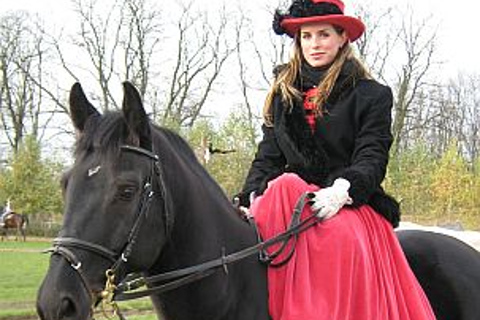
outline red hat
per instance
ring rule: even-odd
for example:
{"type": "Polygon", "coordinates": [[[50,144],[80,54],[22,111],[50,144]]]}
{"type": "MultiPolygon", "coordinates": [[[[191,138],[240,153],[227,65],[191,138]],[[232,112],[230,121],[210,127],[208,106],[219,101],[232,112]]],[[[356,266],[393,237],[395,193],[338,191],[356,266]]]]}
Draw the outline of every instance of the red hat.
{"type": "Polygon", "coordinates": [[[365,26],[362,21],[356,18],[344,15],[344,3],[340,0],[294,0],[287,13],[283,14],[278,10],[275,13],[273,25],[274,30],[278,35],[286,34],[293,38],[303,24],[310,23],[316,23],[320,22],[335,25],[344,29],[350,41],[354,41],[360,37],[365,30],[365,26]]]}

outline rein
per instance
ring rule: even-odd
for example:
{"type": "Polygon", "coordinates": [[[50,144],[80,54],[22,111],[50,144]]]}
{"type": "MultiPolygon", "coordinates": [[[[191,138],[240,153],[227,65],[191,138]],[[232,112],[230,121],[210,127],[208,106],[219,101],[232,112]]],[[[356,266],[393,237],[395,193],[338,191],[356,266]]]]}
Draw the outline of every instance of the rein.
{"type": "MultiPolygon", "coordinates": [[[[298,200],[294,210],[290,227],[285,231],[274,237],[228,255],[223,255],[220,258],[197,265],[160,274],[148,277],[141,277],[125,282],[121,282],[117,287],[113,298],[116,301],[123,301],[135,299],[147,296],[156,293],[161,293],[166,292],[192,282],[199,280],[212,274],[219,269],[223,269],[224,273],[228,273],[228,265],[248,257],[259,252],[262,262],[271,263],[281,252],[290,239],[321,221],[314,213],[303,220],[300,220],[300,216],[303,209],[310,199],[310,193],[305,193],[298,200]],[[266,254],[265,250],[271,246],[283,241],[283,245],[271,255],[266,254]],[[135,290],[145,285],[149,285],[155,282],[163,282],[163,284],[155,285],[143,290],[135,290]]],[[[270,266],[280,266],[286,263],[292,257],[294,246],[292,246],[291,250],[283,260],[277,264],[270,266]]]]}
{"type": "Polygon", "coordinates": [[[99,244],[94,243],[70,237],[58,237],[53,240],[53,247],[46,251],[52,254],[58,254],[67,260],[71,266],[79,275],[85,287],[90,293],[92,297],[92,311],[97,302],[102,302],[104,314],[109,318],[117,315],[124,320],[115,302],[136,299],[158,293],[166,292],[211,275],[221,268],[228,274],[228,265],[248,257],[259,252],[261,261],[267,263],[272,267],[284,265],[293,255],[296,238],[299,233],[311,227],[321,221],[314,213],[303,220],[300,217],[303,209],[310,199],[310,193],[305,193],[299,198],[293,212],[291,224],[287,230],[270,239],[263,241],[239,251],[226,255],[224,252],[220,258],[209,261],[190,267],[179,269],[148,277],[128,277],[116,285],[115,276],[119,273],[119,269],[126,263],[132,252],[142,224],[149,211],[151,200],[154,194],[152,187],[154,176],[158,176],[162,198],[164,202],[164,209],[166,217],[166,232],[168,236],[172,227],[171,221],[165,199],[166,193],[165,182],[163,178],[158,156],[152,152],[142,148],[124,145],[120,150],[135,153],[147,157],[151,160],[151,173],[146,180],[138,207],[138,212],[133,226],[129,233],[128,238],[121,253],[119,254],[99,244]],[[87,280],[82,271],[82,263],[71,249],[79,249],[91,252],[109,261],[112,265],[105,273],[107,278],[104,290],[96,294],[91,290],[87,280]],[[277,263],[273,263],[274,259],[280,255],[293,237],[294,242],[286,257],[277,263]],[[267,254],[266,249],[279,242],[284,242],[273,254],[267,254]],[[146,290],[136,290],[143,286],[147,286],[146,290]],[[106,309],[111,309],[111,315],[106,314],[106,309]],[[152,283],[160,283],[153,287],[152,283]]]}

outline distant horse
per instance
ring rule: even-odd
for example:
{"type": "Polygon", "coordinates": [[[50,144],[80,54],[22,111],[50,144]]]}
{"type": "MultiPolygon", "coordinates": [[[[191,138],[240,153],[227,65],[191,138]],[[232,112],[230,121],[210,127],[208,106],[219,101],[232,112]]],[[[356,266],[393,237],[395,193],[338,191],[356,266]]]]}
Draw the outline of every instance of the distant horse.
{"type": "Polygon", "coordinates": [[[16,229],[16,240],[21,239],[26,242],[26,229],[29,223],[28,217],[26,214],[22,214],[14,212],[10,212],[4,219],[0,229],[1,231],[1,237],[2,241],[7,238],[8,233],[8,229],[16,229]]]}
{"type": "MultiPolygon", "coordinates": [[[[49,269],[38,291],[37,310],[41,320],[86,320],[93,316],[93,308],[100,304],[104,310],[111,306],[114,313],[119,311],[114,301],[150,296],[160,318],[174,320],[269,320],[266,266],[258,261],[257,251],[258,240],[255,230],[241,219],[225,194],[200,164],[191,148],[177,134],[151,124],[142,105],[138,92],[130,83],[124,83],[123,111],[101,114],[89,103],[79,83],[73,86],[70,95],[70,113],[77,135],[74,166],[64,175],[65,212],[63,226],[53,245],[49,269]]],[[[462,300],[477,306],[480,287],[479,276],[474,274],[465,292],[454,291],[456,297],[445,297],[441,294],[455,283],[467,262],[480,267],[480,256],[471,252],[465,253],[461,244],[438,240],[425,231],[418,237],[404,237],[401,242],[405,249],[413,253],[414,270],[422,283],[428,286],[431,281],[441,280],[433,293],[426,291],[439,320],[465,320],[480,319],[480,310],[473,318],[457,317],[464,314],[461,309],[442,307],[462,300]],[[423,272],[422,266],[429,267],[437,252],[452,247],[448,274],[436,278],[423,272]],[[418,247],[427,250],[418,254],[418,247]]],[[[441,272],[443,267],[437,266],[436,271],[441,272]]]]}

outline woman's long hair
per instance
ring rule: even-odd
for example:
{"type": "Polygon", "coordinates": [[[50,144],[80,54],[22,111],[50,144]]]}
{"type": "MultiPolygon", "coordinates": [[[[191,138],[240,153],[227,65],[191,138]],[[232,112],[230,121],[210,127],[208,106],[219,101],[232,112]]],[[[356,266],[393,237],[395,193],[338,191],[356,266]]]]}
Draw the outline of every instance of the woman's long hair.
{"type": "MultiPolygon", "coordinates": [[[[301,66],[303,60],[300,39],[300,32],[298,32],[294,40],[294,45],[291,59],[279,73],[276,77],[267,95],[263,110],[264,121],[267,126],[273,126],[272,112],[273,102],[276,93],[280,94],[282,101],[291,107],[295,99],[302,99],[302,92],[294,86],[295,81],[300,74],[301,66]]],[[[363,64],[355,55],[349,42],[347,42],[339,51],[332,64],[327,70],[325,75],[318,85],[318,91],[317,95],[314,99],[315,105],[314,113],[316,117],[321,117],[324,112],[324,105],[328,98],[335,84],[344,64],[347,60],[352,62],[354,67],[354,72],[362,78],[371,78],[371,75],[363,64]]],[[[336,33],[341,34],[344,32],[341,28],[335,27],[336,33]]]]}

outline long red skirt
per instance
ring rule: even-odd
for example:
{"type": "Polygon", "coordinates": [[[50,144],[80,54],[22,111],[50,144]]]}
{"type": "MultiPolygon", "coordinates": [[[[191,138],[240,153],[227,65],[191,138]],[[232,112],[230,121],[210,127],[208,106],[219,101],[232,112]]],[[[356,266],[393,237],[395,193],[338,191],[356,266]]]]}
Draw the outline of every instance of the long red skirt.
{"type": "MultiPolygon", "coordinates": [[[[344,208],[332,218],[316,225],[300,234],[296,246],[292,259],[282,267],[268,269],[269,309],[273,320],[426,320],[435,319],[432,309],[423,291],[410,268],[391,225],[367,204],[355,209],[344,208]]],[[[285,230],[290,223],[292,212],[298,198],[305,192],[318,191],[318,187],[307,183],[294,174],[287,173],[270,182],[266,192],[252,203],[251,210],[263,239],[268,239],[285,230]]],[[[303,217],[309,216],[312,212],[308,204],[302,213],[303,217]]]]}

